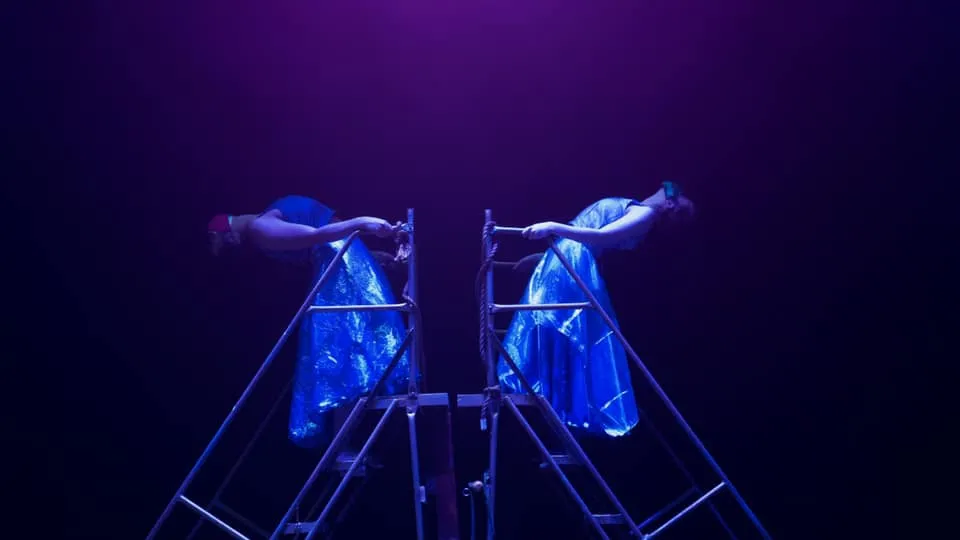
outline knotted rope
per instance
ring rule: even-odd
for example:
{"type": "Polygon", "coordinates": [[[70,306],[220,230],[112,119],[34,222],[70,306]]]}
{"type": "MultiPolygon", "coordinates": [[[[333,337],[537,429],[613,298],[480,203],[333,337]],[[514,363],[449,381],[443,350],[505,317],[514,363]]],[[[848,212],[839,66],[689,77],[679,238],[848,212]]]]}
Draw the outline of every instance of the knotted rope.
{"type": "MultiPolygon", "coordinates": [[[[490,345],[489,331],[491,323],[490,318],[492,314],[487,303],[487,283],[486,276],[489,269],[494,263],[494,257],[497,251],[498,245],[493,239],[495,223],[489,222],[484,225],[482,236],[482,262],[475,285],[479,308],[479,345],[481,357],[488,374],[491,368],[488,362],[488,352],[490,345]],[[487,250],[488,242],[490,246],[487,250]]],[[[499,398],[499,385],[484,387],[484,398],[481,408],[481,427],[486,430],[486,422],[490,413],[491,401],[499,398]]]]}

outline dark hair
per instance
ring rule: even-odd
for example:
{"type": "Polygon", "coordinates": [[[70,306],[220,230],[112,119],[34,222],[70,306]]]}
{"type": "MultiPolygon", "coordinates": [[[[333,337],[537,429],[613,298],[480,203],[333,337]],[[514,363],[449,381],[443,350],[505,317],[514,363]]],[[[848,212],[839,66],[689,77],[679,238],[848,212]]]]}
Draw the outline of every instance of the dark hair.
{"type": "Polygon", "coordinates": [[[691,220],[695,213],[695,207],[692,201],[688,198],[682,195],[677,194],[671,198],[667,196],[665,189],[661,188],[651,196],[643,200],[642,204],[651,208],[657,214],[658,220],[670,222],[685,222],[691,220]]]}

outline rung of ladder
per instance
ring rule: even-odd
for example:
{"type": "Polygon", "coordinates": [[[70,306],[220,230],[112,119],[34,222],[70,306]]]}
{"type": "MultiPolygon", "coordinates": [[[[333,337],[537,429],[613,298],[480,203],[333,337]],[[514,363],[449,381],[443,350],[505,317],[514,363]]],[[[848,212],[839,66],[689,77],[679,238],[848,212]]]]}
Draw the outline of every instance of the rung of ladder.
{"type": "Polygon", "coordinates": [[[726,482],[720,482],[720,483],[686,507],[654,531],[646,536],[645,538],[650,539],[654,538],[676,522],[685,515],[707,500],[721,489],[726,486],[726,482]]]}
{"type": "Polygon", "coordinates": [[[180,495],[178,500],[231,536],[237,540],[249,540],[248,538],[222,520],[212,514],[183,495],[180,495]]]}
{"type": "MultiPolygon", "coordinates": [[[[355,455],[351,455],[342,454],[336,458],[333,468],[334,470],[342,474],[346,473],[357,460],[355,455]]],[[[366,475],[367,469],[367,465],[366,460],[362,460],[352,475],[355,477],[362,477],[366,475]]]]}
{"type": "MultiPolygon", "coordinates": [[[[485,397],[484,394],[458,394],[457,399],[457,406],[463,408],[477,407],[478,408],[483,406],[485,397]]],[[[508,399],[518,406],[523,407],[529,407],[536,406],[536,397],[525,394],[512,394],[503,396],[503,399],[508,399]]]]}
{"type": "Polygon", "coordinates": [[[263,537],[269,537],[269,533],[265,531],[254,523],[223,503],[222,501],[214,500],[212,506],[226,513],[233,519],[254,531],[259,535],[263,537]]]}
{"type": "Polygon", "coordinates": [[[593,305],[588,302],[576,302],[574,303],[561,303],[539,304],[492,304],[491,309],[492,313],[519,311],[538,311],[559,310],[582,309],[591,309],[593,305]]]}
{"type": "Polygon", "coordinates": [[[685,500],[689,498],[690,496],[698,493],[698,489],[695,487],[691,487],[664,507],[659,510],[639,524],[640,529],[645,528],[670,512],[685,500]]]}
{"type": "MultiPolygon", "coordinates": [[[[565,454],[552,454],[551,456],[555,462],[559,465],[579,465],[579,463],[576,459],[569,455],[565,454]]],[[[542,468],[548,468],[550,465],[546,462],[541,462],[539,466],[542,468]]]]}
{"type": "Polygon", "coordinates": [[[290,535],[307,534],[313,531],[317,523],[315,522],[302,522],[288,523],[284,531],[284,535],[290,535]]]}
{"type": "Polygon", "coordinates": [[[593,516],[595,520],[602,525],[621,525],[627,522],[622,514],[594,514],[593,516]]]}
{"type": "MultiPolygon", "coordinates": [[[[339,472],[344,473],[349,470],[353,463],[357,461],[355,453],[341,453],[337,458],[332,469],[339,472]]],[[[365,476],[368,470],[375,469],[382,469],[383,465],[372,460],[368,454],[359,464],[357,468],[354,472],[353,476],[365,476]]]]}
{"type": "Polygon", "coordinates": [[[381,304],[359,305],[336,305],[310,306],[307,311],[308,313],[329,312],[360,312],[383,311],[403,311],[409,309],[409,305],[405,303],[399,303],[395,304],[381,304]]]}
{"type": "MultiPolygon", "coordinates": [[[[449,398],[447,393],[425,393],[417,395],[416,402],[419,407],[444,407],[449,406],[449,398]]],[[[374,399],[368,404],[368,408],[375,409],[387,409],[391,403],[396,402],[398,407],[402,407],[412,400],[407,396],[393,396],[391,397],[379,397],[374,399]]]]}

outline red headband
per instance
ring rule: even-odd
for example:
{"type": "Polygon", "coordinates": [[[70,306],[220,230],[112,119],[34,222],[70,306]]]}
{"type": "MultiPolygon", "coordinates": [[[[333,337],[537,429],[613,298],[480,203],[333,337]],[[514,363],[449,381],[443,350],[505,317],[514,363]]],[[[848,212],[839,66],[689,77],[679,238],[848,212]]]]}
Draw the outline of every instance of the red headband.
{"type": "Polygon", "coordinates": [[[208,224],[208,232],[225,233],[230,232],[231,228],[229,216],[225,214],[221,214],[212,218],[208,224]]]}

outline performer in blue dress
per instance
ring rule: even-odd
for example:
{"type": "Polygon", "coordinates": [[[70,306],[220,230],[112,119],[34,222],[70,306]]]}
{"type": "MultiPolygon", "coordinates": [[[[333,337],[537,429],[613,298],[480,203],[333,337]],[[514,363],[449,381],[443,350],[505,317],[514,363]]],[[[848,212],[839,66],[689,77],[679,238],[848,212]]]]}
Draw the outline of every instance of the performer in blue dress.
{"type": "MultiPolygon", "coordinates": [[[[383,372],[398,349],[406,332],[402,316],[395,310],[351,313],[311,313],[304,316],[300,326],[297,362],[289,423],[289,438],[300,446],[311,448],[326,445],[332,436],[332,416],[328,413],[371,389],[383,372]]],[[[288,262],[311,265],[315,283],[350,234],[356,231],[387,237],[395,235],[398,227],[380,218],[360,217],[340,221],[335,219],[333,211],[315,200],[300,196],[287,196],[276,201],[262,214],[218,215],[207,226],[212,250],[217,253],[226,246],[252,245],[267,255],[288,262]]],[[[316,294],[313,305],[376,304],[397,303],[384,271],[358,238],[349,247],[334,273],[316,294]]],[[[404,393],[409,374],[408,355],[405,353],[387,381],[384,390],[387,394],[404,393]]]]}
{"type": "MultiPolygon", "coordinates": [[[[633,392],[625,350],[600,316],[592,309],[516,312],[503,342],[506,350],[536,392],[545,396],[566,424],[586,433],[617,437],[626,434],[638,423],[638,410],[633,392]]],[[[665,183],[664,188],[642,201],[626,198],[607,198],[599,200],[582,211],[568,224],[552,222],[537,223],[523,230],[523,236],[532,239],[558,237],[557,246],[611,317],[616,322],[610,299],[597,266],[598,259],[605,249],[633,249],[656,225],[681,221],[693,215],[693,204],[680,194],[673,183],[665,183]]],[[[586,302],[587,298],[553,251],[542,255],[530,278],[520,303],[527,304],[586,302]]],[[[504,392],[523,392],[518,377],[501,357],[498,363],[499,380],[504,392]]]]}
{"type": "MultiPolygon", "coordinates": [[[[399,347],[406,332],[401,315],[393,311],[307,314],[301,322],[297,363],[289,424],[289,437],[298,445],[312,449],[327,444],[334,432],[332,410],[370,390],[382,374],[399,347]]],[[[250,244],[271,257],[290,262],[312,265],[314,284],[350,234],[356,231],[387,237],[396,235],[399,227],[379,218],[361,217],[339,221],[332,210],[311,198],[290,195],[276,201],[262,214],[218,215],[208,225],[212,251],[216,254],[226,247],[250,244]]],[[[335,273],[318,291],[313,305],[376,304],[397,303],[382,266],[397,266],[397,260],[384,252],[370,252],[357,238],[346,252],[335,273]]],[[[459,532],[450,427],[448,418],[445,422],[425,424],[425,480],[432,485],[437,502],[437,537],[445,540],[458,538],[459,532]]],[[[409,355],[404,353],[381,392],[387,395],[405,393],[409,374],[409,355]]],[[[401,243],[396,258],[406,257],[405,246],[401,243]]]]}

